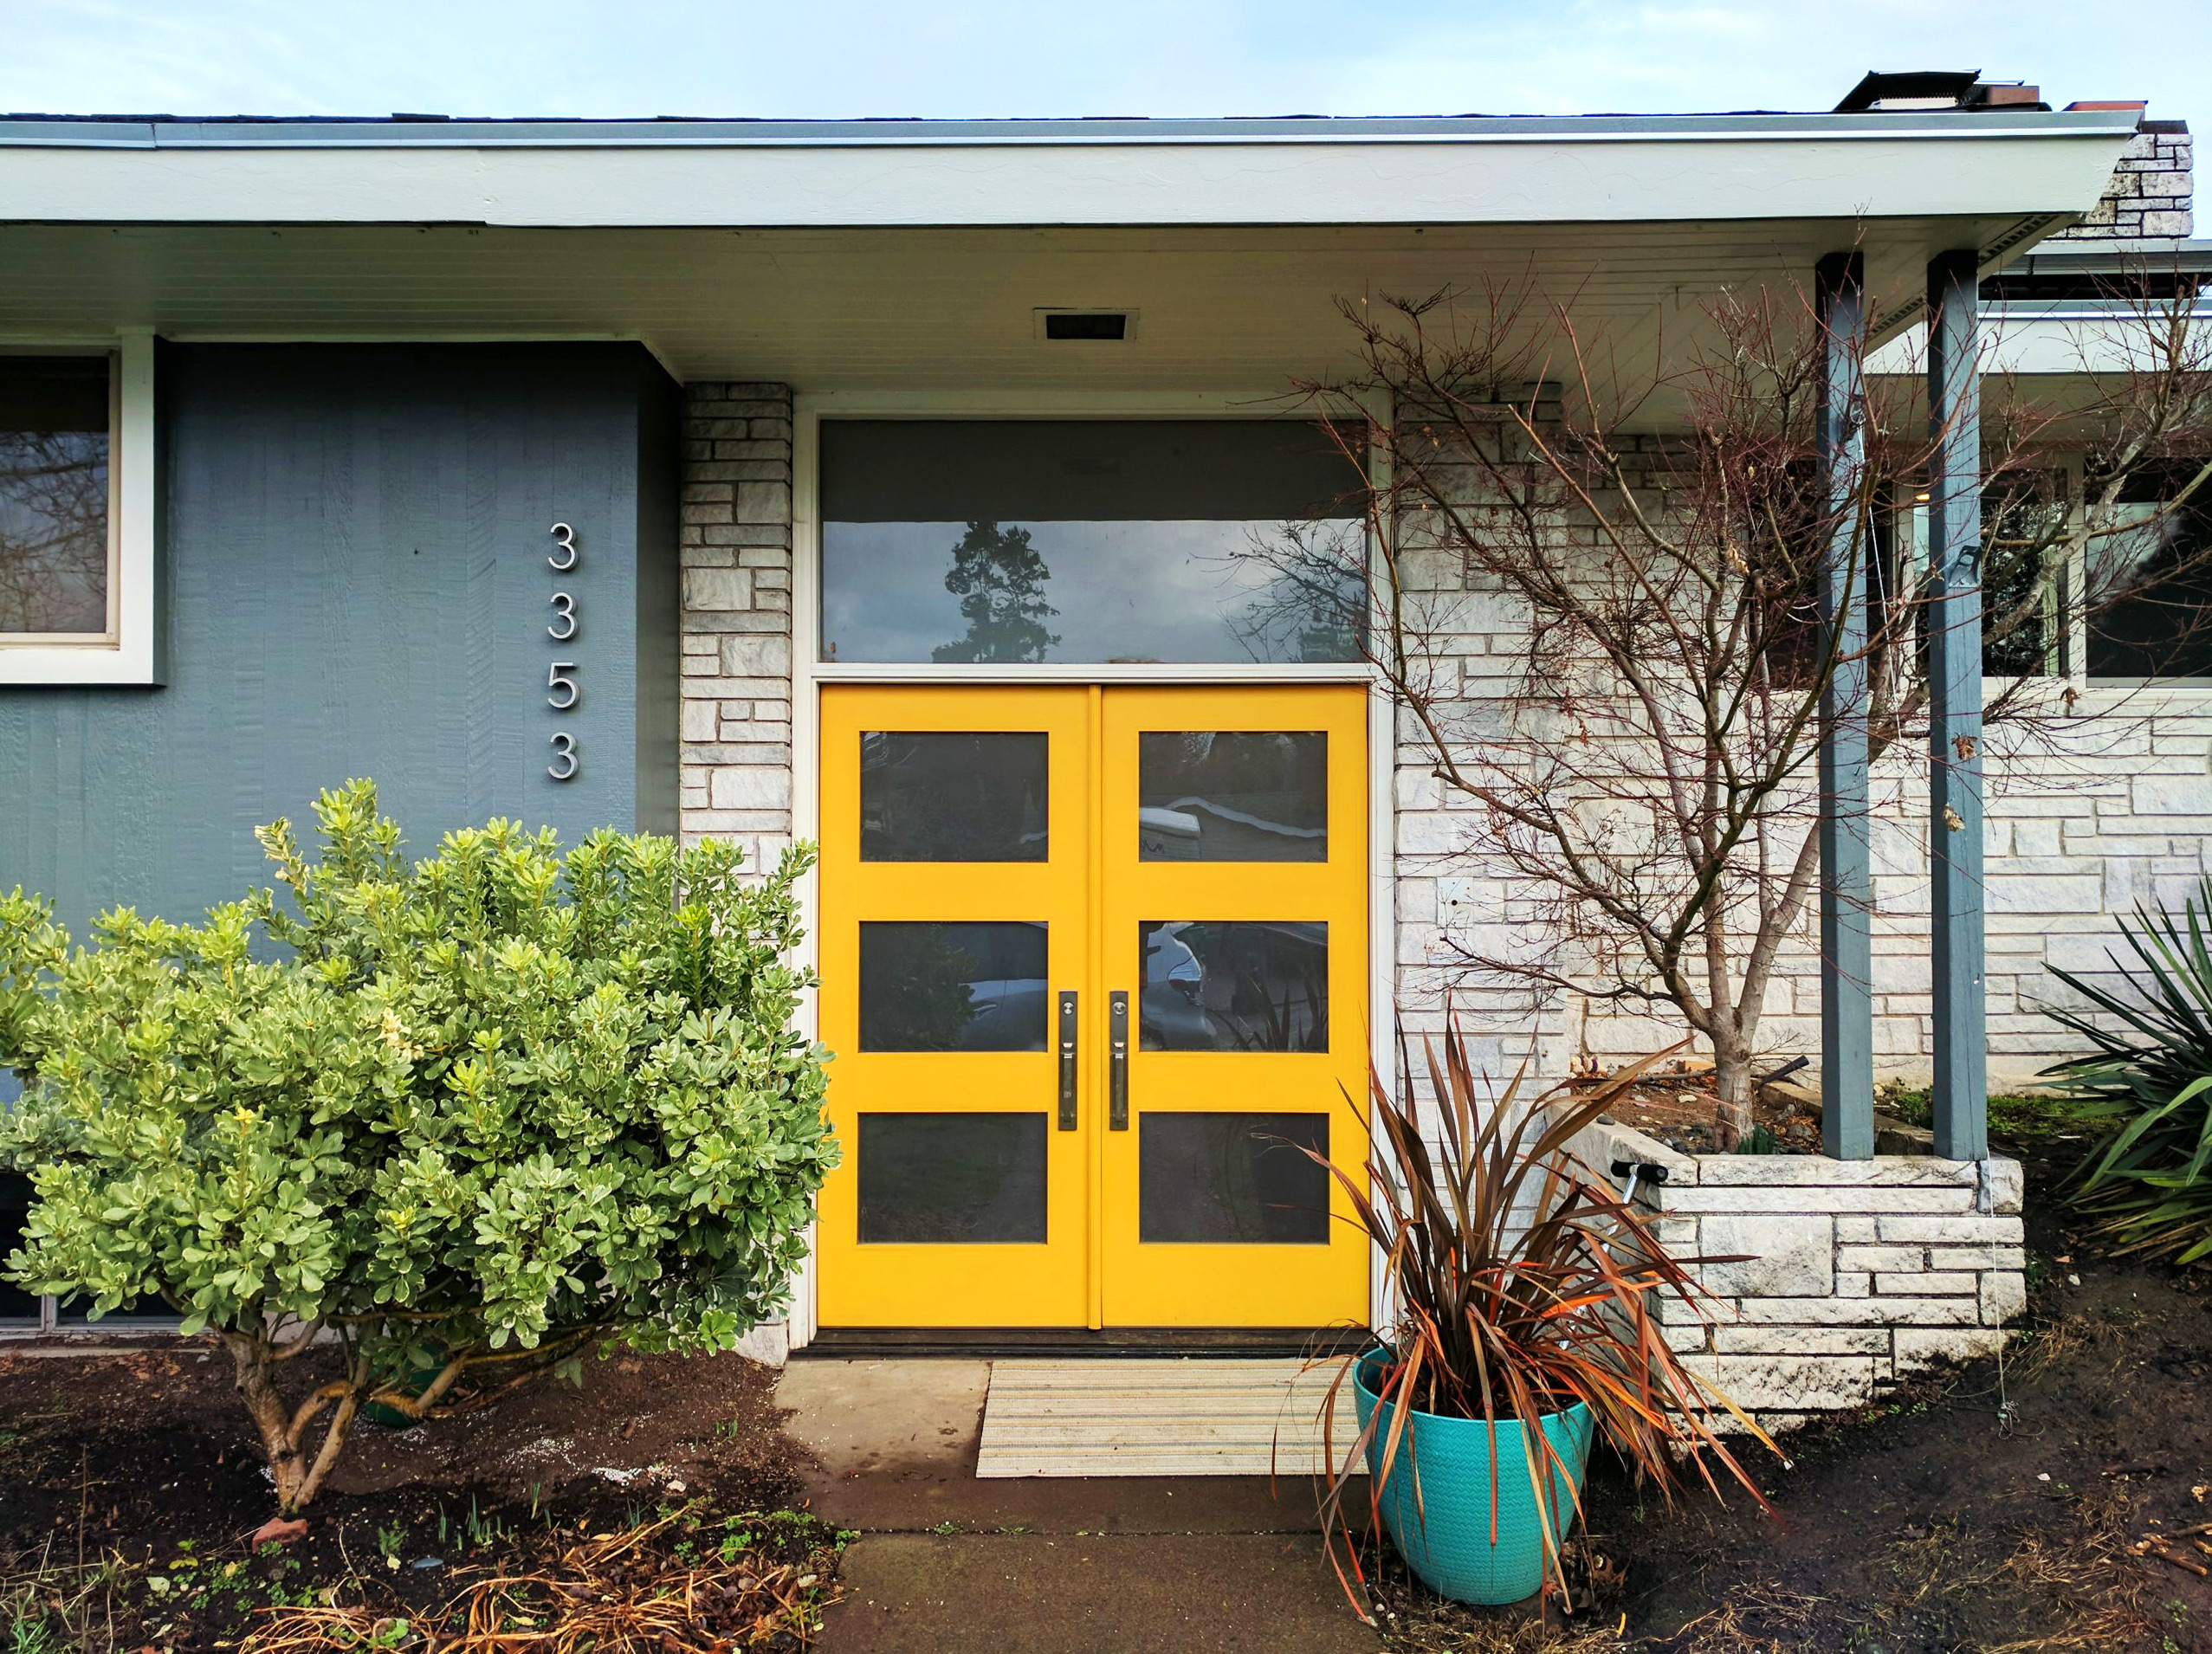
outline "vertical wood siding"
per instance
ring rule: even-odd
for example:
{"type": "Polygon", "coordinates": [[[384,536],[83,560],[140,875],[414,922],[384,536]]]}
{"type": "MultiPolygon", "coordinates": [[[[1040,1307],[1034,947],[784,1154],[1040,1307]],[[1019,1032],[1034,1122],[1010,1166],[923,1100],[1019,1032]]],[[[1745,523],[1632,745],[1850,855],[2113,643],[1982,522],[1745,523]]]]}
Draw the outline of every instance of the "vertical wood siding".
{"type": "Polygon", "coordinates": [[[422,856],[444,830],[501,814],[555,827],[567,842],[601,824],[674,829],[676,802],[676,387],[637,346],[183,346],[163,351],[159,372],[167,682],[156,689],[0,688],[0,890],[19,884],[52,896],[72,929],[115,903],[182,919],[268,879],[250,829],[282,814],[304,822],[317,789],[369,775],[422,856]],[[582,566],[558,583],[545,559],[554,520],[575,526],[582,566]],[[547,706],[547,663],[577,661],[581,706],[559,714],[547,706]],[[582,627],[574,643],[557,645],[547,632],[556,583],[576,593],[582,627]],[[547,774],[554,728],[577,736],[582,773],[564,785],[547,774]]]}

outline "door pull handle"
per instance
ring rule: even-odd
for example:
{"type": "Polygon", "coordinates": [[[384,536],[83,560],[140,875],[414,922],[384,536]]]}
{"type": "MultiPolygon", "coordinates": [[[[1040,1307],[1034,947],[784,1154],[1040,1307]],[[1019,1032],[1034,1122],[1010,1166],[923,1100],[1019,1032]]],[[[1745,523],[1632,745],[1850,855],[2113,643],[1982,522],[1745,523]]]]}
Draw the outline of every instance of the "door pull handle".
{"type": "Polygon", "coordinates": [[[1057,1127],[1062,1132],[1077,1129],[1077,994],[1073,991],[1062,991],[1057,997],[1058,1108],[1057,1127]]]}
{"type": "Polygon", "coordinates": [[[1109,996],[1109,1130],[1124,1131],[1129,1128],[1128,1086],[1129,1027],[1129,994],[1118,990],[1109,996]]]}

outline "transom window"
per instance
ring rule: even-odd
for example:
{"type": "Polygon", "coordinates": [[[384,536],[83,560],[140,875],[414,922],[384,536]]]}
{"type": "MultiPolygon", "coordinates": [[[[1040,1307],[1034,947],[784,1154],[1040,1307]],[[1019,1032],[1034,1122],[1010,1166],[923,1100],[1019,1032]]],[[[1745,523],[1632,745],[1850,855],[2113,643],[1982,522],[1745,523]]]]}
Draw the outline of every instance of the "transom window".
{"type": "Polygon", "coordinates": [[[1330,662],[1359,659],[1364,595],[1364,503],[1346,447],[1329,428],[1285,420],[1127,421],[825,421],[821,427],[822,658],[833,662],[954,664],[1330,662]]]}

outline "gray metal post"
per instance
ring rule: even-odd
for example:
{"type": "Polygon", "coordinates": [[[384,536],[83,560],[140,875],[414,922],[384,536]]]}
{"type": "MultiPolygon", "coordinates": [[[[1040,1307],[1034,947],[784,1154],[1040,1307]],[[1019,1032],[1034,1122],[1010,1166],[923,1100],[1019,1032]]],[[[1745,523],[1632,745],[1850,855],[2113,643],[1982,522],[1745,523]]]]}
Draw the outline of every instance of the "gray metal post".
{"type": "Polygon", "coordinates": [[[1931,937],[1934,1006],[1934,1147],[1938,1156],[1964,1160],[1987,1156],[1982,727],[1981,472],[1977,335],[1979,264],[1971,249],[1943,252],[1928,266],[1928,381],[1931,444],[1927,509],[1927,623],[1930,676],[1931,937]]]}
{"type": "Polygon", "coordinates": [[[1821,561],[1818,590],[1823,643],[1834,665],[1822,693],[1819,727],[1823,1151],[1836,1159],[1870,1159],[1873,1150],[1870,919],[1872,902],[1868,818],[1866,601],[1870,525],[1856,505],[1863,487],[1864,449],[1861,367],[1865,329],[1863,258],[1853,252],[1829,255],[1816,267],[1816,317],[1822,333],[1822,387],[1818,436],[1831,529],[1821,561]]]}

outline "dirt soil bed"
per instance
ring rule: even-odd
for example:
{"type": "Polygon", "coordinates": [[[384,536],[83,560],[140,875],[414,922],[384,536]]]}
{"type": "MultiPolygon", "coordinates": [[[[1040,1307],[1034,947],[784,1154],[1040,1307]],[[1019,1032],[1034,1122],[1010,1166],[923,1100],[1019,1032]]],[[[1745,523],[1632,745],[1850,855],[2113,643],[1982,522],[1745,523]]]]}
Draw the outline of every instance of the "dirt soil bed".
{"type": "MultiPolygon", "coordinates": [[[[1665,1063],[1627,1088],[1607,1112],[1611,1120],[1641,1131],[1684,1153],[1717,1153],[1718,1103],[1710,1065],[1697,1060],[1665,1063]]],[[[1815,1153],[1821,1149],[1821,1123],[1817,1102],[1805,1091],[1782,1079],[1753,1088],[1750,1128],[1768,1153],[1815,1153]]],[[[1578,1076],[1575,1085],[1596,1085],[1603,1076],[1578,1076]]]]}
{"type": "MultiPolygon", "coordinates": [[[[172,1341],[94,1360],[0,1354],[0,1644],[11,1654],[162,1649],[295,1654],[327,1648],[422,1649],[430,1625],[595,1623],[594,1649],[803,1648],[838,1562],[839,1535],[812,1516],[769,1514],[795,1500],[799,1451],[783,1438],[766,1373],[740,1360],[624,1359],[587,1366],[582,1392],[553,1383],[443,1426],[364,1436],[297,1542],[255,1552],[249,1540],[272,1502],[221,1354],[172,1341]],[[682,1623],[663,1625],[670,1580],[689,1582],[682,1623]]],[[[2212,1301],[2204,1276],[2099,1257],[2067,1228],[2053,1188],[2081,1144],[2055,1131],[1999,1143],[2028,1164],[2032,1325],[2010,1354],[1917,1383],[1863,1413],[1787,1440],[1791,1463],[1765,1459],[1760,1479],[1789,1526],[1779,1530],[1741,1500],[1665,1513],[1603,1463],[1594,1465],[1587,1528],[1570,1557],[1575,1614],[1484,1613],[1441,1604],[1381,1563],[1387,1644],[1397,1650],[1743,1654],[1803,1649],[1863,1654],[2012,1654],[2079,1649],[2112,1654],[2212,1654],[2212,1301]]],[[[482,1638],[437,1644],[453,1654],[559,1644],[482,1638]]]]}
{"type": "Polygon", "coordinates": [[[1543,1623],[1526,1612],[1483,1613],[1439,1603],[1386,1564],[1390,1646],[1401,1650],[1750,1654],[1805,1649],[1870,1654],[2006,1654],[2078,1650],[2105,1654],[2212,1654],[2212,1276],[2099,1257],[2068,1229],[2054,1186],[2080,1150],[2079,1135],[2048,1129],[1998,1143],[2027,1163],[2031,1324],[2005,1360],[1978,1361],[1904,1389],[1863,1412],[1784,1439],[1789,1466],[1762,1454],[1761,1483],[1789,1526],[1779,1530],[1740,1496],[1719,1510],[1704,1500],[1670,1515],[1602,1462],[1594,1463],[1588,1527],[1569,1560],[1581,1612],[1543,1623]]]}
{"type": "MultiPolygon", "coordinates": [[[[199,1650],[248,1645],[272,1649],[351,1646],[381,1625],[382,1648],[424,1648],[419,1633],[449,1606],[464,1620],[491,1586],[509,1623],[566,1584],[600,1602],[652,1597],[654,1580],[693,1573],[719,1593],[695,1593],[692,1625],[638,1629],[637,1647],[802,1647],[835,1567],[836,1534],[811,1518],[775,1515],[798,1489],[799,1450],[781,1434],[770,1372],[738,1358],[619,1357],[585,1365],[583,1389],[551,1380],[475,1413],[404,1431],[361,1425],[299,1541],[254,1548],[249,1537],[275,1506],[224,1354],[204,1341],[162,1340],[92,1359],[0,1350],[0,1622],[15,1619],[13,1654],[74,1648],[199,1650]],[[268,1610],[294,1607],[282,1636],[268,1610]],[[301,1640],[319,1616],[327,1640],[301,1640]]],[[[611,1620],[598,1647],[623,1648],[611,1620]]]]}

